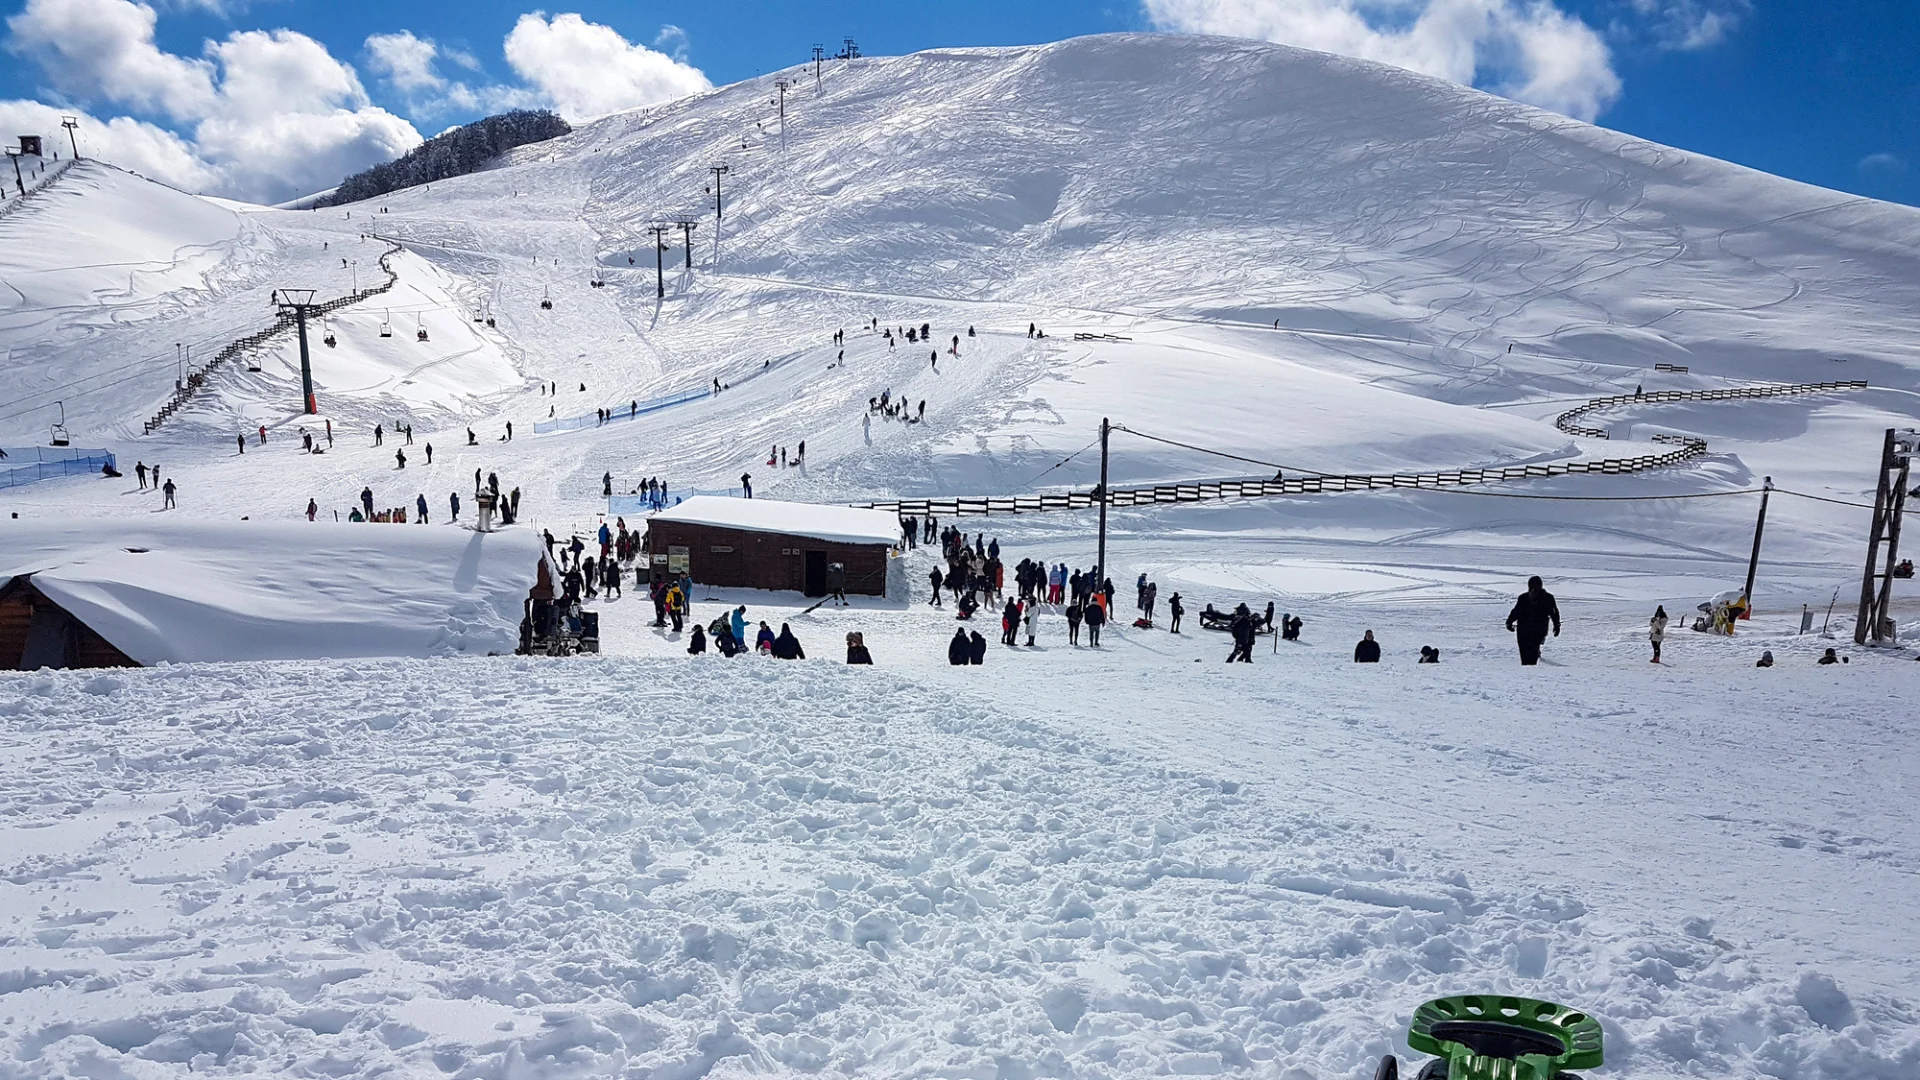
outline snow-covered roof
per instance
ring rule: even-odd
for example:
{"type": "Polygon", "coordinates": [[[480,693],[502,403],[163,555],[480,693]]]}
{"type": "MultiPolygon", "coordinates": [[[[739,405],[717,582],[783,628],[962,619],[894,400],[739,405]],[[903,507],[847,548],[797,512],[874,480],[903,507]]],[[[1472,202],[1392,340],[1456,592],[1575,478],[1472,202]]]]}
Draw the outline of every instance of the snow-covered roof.
{"type": "Polygon", "coordinates": [[[138,663],[411,656],[512,651],[528,590],[535,584],[543,549],[529,528],[482,535],[458,527],[307,522],[173,522],[157,524],[71,519],[58,522],[0,522],[0,583],[28,574],[34,586],[138,663]]]}
{"type": "Polygon", "coordinates": [[[899,519],[890,512],[835,505],[802,503],[763,499],[739,499],[721,496],[695,496],[655,515],[651,520],[721,527],[747,531],[777,533],[851,544],[894,544],[900,537],[899,519]]]}

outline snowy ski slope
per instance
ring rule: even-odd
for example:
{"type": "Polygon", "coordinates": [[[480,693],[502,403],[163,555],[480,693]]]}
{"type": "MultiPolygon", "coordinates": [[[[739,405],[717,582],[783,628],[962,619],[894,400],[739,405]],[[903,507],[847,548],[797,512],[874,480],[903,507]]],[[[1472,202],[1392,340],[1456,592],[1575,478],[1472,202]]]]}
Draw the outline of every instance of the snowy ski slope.
{"type": "MultiPolygon", "coordinates": [[[[600,604],[607,658],[564,665],[513,660],[324,662],[0,677],[0,1077],[268,1072],[347,1076],[1116,1075],[1366,1076],[1423,997],[1489,986],[1574,1001],[1606,1018],[1615,1076],[1906,1080],[1920,1074],[1912,773],[1910,652],[1849,650],[1849,666],[1814,668],[1817,649],[1846,641],[1881,431],[1920,422],[1920,212],[1804,186],[1376,64],[1227,39],[1117,34],[1025,48],[946,50],[792,70],[591,123],[475,174],[347,208],[299,212],[216,204],[86,162],[0,224],[0,444],[44,443],[60,401],[75,442],[166,470],[194,521],[297,521],[310,498],[343,515],[367,486],[382,506],[469,495],[478,469],[522,489],[525,520],[561,536],[598,527],[603,472],[622,490],[641,478],[823,503],[1091,486],[1101,417],[1172,442],[1115,435],[1112,481],[1450,469],[1642,454],[1655,433],[1705,437],[1706,455],[1657,474],[1562,477],[1476,493],[1404,490],[1115,511],[1109,552],[1120,589],[1144,571],[1188,605],[1275,602],[1309,620],[1305,643],[1222,673],[1218,636],[1114,629],[1100,652],[1069,647],[1052,612],[1035,650],[995,648],[983,670],[945,667],[950,614],[924,605],[928,552],[906,557],[918,602],[815,610],[792,596],[695,590],[700,622],[737,603],[803,635],[812,662],[691,661],[638,594],[600,604]],[[319,417],[299,415],[298,355],[285,338],[229,369],[152,436],[140,424],[174,388],[177,342],[200,358],[269,321],[271,289],[348,293],[397,239],[397,287],[312,331],[319,417]],[[1608,441],[1570,436],[1552,418],[1598,395],[1848,379],[1868,390],[1757,401],[1646,403],[1607,412],[1608,441]],[[1772,498],[1753,626],[1731,641],[1681,630],[1695,603],[1744,579],[1761,476],[1790,492],[1772,498]],[[1517,671],[1500,620],[1528,572],[1545,574],[1568,619],[1542,670],[1517,671]],[[535,424],[712,384],[729,389],[626,421],[534,435],[535,424]],[[657,298],[651,223],[696,220],[691,273],[675,228],[657,298]],[[828,672],[846,631],[865,631],[878,671],[828,672]],[[1657,603],[1675,617],[1664,667],[1646,664],[1645,621],[1657,603]],[[1795,637],[1801,610],[1837,599],[1838,641],[1795,637]],[[863,418],[881,392],[928,406],[924,425],[863,418]],[[936,344],[886,344],[868,322],[932,328],[936,344]],[[1387,643],[1377,671],[1345,663],[1364,628],[1387,643]],[[709,169],[724,162],[725,217],[714,219],[709,169]],[[806,469],[765,464],[805,439],[806,469]],[[774,80],[797,80],[780,130],[774,80]]],[[[7,491],[0,555],[51,521],[114,545],[161,511],[132,481],[77,476],[7,491]]],[[[1091,513],[962,520],[1020,557],[1089,565],[1091,513]]]]}

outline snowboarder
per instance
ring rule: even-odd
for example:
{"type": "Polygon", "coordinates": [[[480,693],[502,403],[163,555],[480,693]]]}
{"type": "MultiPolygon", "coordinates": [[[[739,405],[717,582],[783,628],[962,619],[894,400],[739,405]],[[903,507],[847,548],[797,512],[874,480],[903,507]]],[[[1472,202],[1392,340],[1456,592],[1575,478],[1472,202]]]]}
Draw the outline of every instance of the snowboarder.
{"type": "Polygon", "coordinates": [[[1363,638],[1356,646],[1354,654],[1354,663],[1378,663],[1381,655],[1380,644],[1375,640],[1373,632],[1369,629],[1364,632],[1363,638]]]}
{"type": "Polygon", "coordinates": [[[1521,665],[1536,666],[1550,624],[1553,635],[1557,637],[1560,631],[1560,616],[1555,598],[1544,590],[1542,579],[1536,575],[1528,580],[1528,590],[1518,598],[1506,621],[1506,629],[1516,633],[1521,665]]]}
{"type": "Polygon", "coordinates": [[[1656,664],[1661,663],[1661,656],[1665,630],[1668,626],[1669,620],[1663,605],[1658,605],[1649,625],[1649,638],[1652,648],[1652,654],[1651,662],[1656,664]]]}

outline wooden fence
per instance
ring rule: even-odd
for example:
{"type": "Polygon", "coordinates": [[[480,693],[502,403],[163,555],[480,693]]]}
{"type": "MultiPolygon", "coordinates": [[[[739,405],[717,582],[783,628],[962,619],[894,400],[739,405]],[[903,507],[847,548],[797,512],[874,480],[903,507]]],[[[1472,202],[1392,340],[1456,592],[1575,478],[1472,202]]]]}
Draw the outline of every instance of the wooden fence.
{"type": "MultiPolygon", "coordinates": [[[[297,320],[293,314],[282,311],[272,324],[260,330],[222,346],[213,359],[179,386],[155,415],[143,424],[143,433],[150,434],[192,399],[206,383],[209,376],[235,357],[262,346],[273,337],[294,327],[297,320]]],[[[323,316],[354,303],[389,291],[397,281],[397,273],[389,264],[389,259],[404,249],[397,243],[379,258],[380,269],[388,276],[386,282],[313,306],[311,313],[323,316]]]]}
{"type": "Polygon", "coordinates": [[[1813,383],[1766,385],[1714,390],[1682,391],[1659,391],[1636,394],[1625,394],[1593,399],[1576,408],[1560,414],[1554,422],[1561,431],[1580,437],[1602,439],[1611,438],[1606,430],[1583,425],[1577,422],[1588,414],[1605,409],[1628,405],[1760,398],[1866,388],[1868,383],[1864,380],[1813,383]]]}

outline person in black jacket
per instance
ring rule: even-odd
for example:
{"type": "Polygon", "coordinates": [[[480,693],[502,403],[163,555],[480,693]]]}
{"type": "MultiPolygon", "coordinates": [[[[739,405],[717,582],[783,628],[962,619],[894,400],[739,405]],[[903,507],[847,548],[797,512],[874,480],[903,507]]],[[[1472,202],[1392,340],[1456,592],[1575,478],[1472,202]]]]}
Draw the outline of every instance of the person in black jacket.
{"type": "Polygon", "coordinates": [[[971,665],[982,665],[987,651],[987,641],[977,630],[971,633],[969,643],[969,661],[971,665]]]}
{"type": "Polygon", "coordinates": [[[1381,649],[1371,630],[1366,630],[1363,638],[1356,646],[1354,657],[1354,663],[1378,663],[1381,656],[1381,649]]]}
{"type": "Polygon", "coordinates": [[[775,658],[788,660],[805,659],[804,651],[787,624],[783,623],[782,629],[773,646],[773,654],[775,658]]]}
{"type": "Polygon", "coordinates": [[[965,628],[956,628],[956,633],[949,643],[947,653],[950,666],[966,666],[969,662],[971,649],[965,628]]]}
{"type": "Polygon", "coordinates": [[[1230,623],[1230,631],[1234,645],[1227,659],[1229,663],[1237,661],[1251,663],[1251,651],[1256,635],[1256,622],[1245,604],[1239,604],[1230,623]]]}
{"type": "Polygon", "coordinates": [[[1106,620],[1106,609],[1101,603],[1090,601],[1085,606],[1084,616],[1089,646],[1098,648],[1099,644],[1100,631],[1106,620]]]}
{"type": "Polygon", "coordinates": [[[850,632],[847,636],[847,665],[872,665],[872,658],[864,643],[863,635],[859,632],[850,632]]]}
{"type": "Polygon", "coordinates": [[[1170,632],[1174,634],[1180,634],[1180,622],[1184,609],[1179,592],[1175,592],[1171,597],[1169,602],[1170,624],[1170,632]]]}
{"type": "Polygon", "coordinates": [[[702,627],[696,623],[693,628],[689,646],[687,651],[691,655],[699,655],[707,652],[707,641],[705,633],[702,627]]]}
{"type": "Polygon", "coordinates": [[[1515,633],[1522,666],[1532,666],[1538,663],[1541,649],[1550,625],[1553,635],[1557,637],[1560,631],[1560,616],[1554,596],[1543,589],[1542,578],[1533,575],[1528,582],[1528,590],[1519,597],[1506,620],[1506,630],[1515,633]]]}

